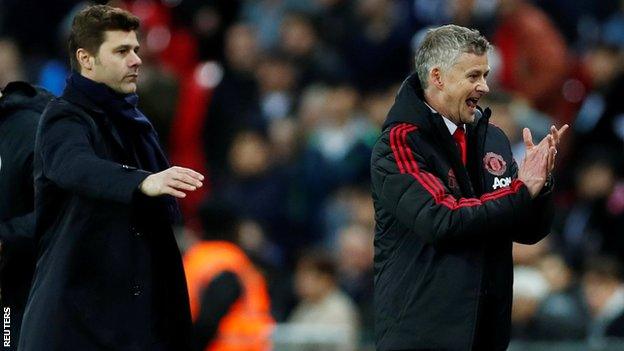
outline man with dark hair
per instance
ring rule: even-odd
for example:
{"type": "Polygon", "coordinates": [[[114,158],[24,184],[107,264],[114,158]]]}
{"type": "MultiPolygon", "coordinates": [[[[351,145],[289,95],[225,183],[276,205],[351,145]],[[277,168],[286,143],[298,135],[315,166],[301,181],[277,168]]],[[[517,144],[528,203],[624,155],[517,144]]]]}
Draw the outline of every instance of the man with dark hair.
{"type": "Polygon", "coordinates": [[[371,161],[372,191],[376,214],[375,253],[375,287],[376,341],[379,350],[504,350],[509,342],[511,316],[512,260],[511,250],[513,241],[528,244],[536,243],[549,233],[551,220],[549,172],[553,170],[557,144],[567,126],[558,131],[553,125],[550,135],[534,146],[529,129],[524,130],[526,155],[520,168],[513,159],[508,139],[500,129],[488,123],[490,109],[481,110],[476,104],[489,90],[486,80],[489,70],[487,55],[490,45],[478,31],[454,25],[447,25],[429,31],[416,55],[416,72],[403,83],[383,127],[383,131],[374,148],[371,161]]]}
{"type": "Polygon", "coordinates": [[[141,60],[138,55],[139,44],[137,39],[138,19],[126,11],[102,5],[86,7],[74,17],[70,39],[70,55],[76,69],[70,76],[62,96],[49,103],[41,118],[37,133],[34,156],[36,238],[39,244],[37,266],[22,325],[19,350],[190,350],[191,326],[187,291],[181,258],[171,227],[179,213],[175,197],[180,198],[202,186],[203,175],[189,169],[169,166],[152,125],[137,107],[136,84],[141,60]]]}
{"type": "MultiPolygon", "coordinates": [[[[121,9],[104,6],[94,6],[90,8],[90,15],[76,16],[72,25],[72,30],[68,39],[68,51],[71,69],[78,72],[80,71],[81,67],[79,60],[76,54],[77,50],[81,48],[91,53],[96,53],[105,39],[105,31],[113,29],[136,32],[138,30],[140,23],[138,18],[121,9]]],[[[96,56],[95,60],[101,59],[96,56]]]]}
{"type": "Polygon", "coordinates": [[[17,346],[22,317],[35,267],[34,213],[33,164],[33,157],[36,129],[42,112],[53,95],[47,91],[24,82],[11,82],[0,93],[0,300],[3,313],[10,314],[10,340],[2,350],[15,350],[17,346]]]}

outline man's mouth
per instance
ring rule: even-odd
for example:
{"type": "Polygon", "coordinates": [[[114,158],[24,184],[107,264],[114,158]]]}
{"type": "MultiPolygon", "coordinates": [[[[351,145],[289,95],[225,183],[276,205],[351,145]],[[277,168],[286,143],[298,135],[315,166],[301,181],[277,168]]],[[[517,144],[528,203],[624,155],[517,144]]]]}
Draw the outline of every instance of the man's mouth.
{"type": "Polygon", "coordinates": [[[466,99],[466,103],[468,107],[472,109],[476,109],[479,98],[473,97],[466,99]]]}

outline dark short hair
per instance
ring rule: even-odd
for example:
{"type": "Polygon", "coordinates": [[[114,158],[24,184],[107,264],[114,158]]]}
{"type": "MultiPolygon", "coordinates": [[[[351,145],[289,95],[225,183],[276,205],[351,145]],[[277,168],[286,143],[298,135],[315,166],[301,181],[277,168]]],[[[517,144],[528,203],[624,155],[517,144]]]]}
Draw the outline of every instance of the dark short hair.
{"type": "Polygon", "coordinates": [[[101,45],[105,40],[104,35],[105,31],[113,30],[134,31],[138,29],[140,24],[139,18],[125,10],[105,5],[95,5],[84,8],[76,15],[73,20],[68,42],[68,48],[71,68],[76,71],[80,71],[80,65],[76,57],[76,52],[79,48],[83,48],[93,55],[96,55],[101,45]]]}

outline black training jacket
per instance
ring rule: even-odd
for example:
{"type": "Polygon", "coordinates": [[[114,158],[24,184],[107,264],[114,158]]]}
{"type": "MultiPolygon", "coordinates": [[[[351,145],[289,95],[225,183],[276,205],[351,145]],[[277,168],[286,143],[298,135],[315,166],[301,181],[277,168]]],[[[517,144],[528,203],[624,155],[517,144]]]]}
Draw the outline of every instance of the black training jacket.
{"type": "Polygon", "coordinates": [[[3,342],[3,350],[16,350],[21,322],[35,267],[34,213],[33,154],[36,128],[42,112],[48,103],[54,96],[47,91],[24,82],[11,82],[4,88],[2,98],[0,98],[0,240],[2,247],[0,254],[0,302],[3,314],[8,316],[6,327],[7,342],[3,342]]]}
{"type": "Polygon", "coordinates": [[[509,343],[513,277],[512,242],[533,244],[549,233],[552,214],[549,188],[545,188],[537,198],[532,200],[526,186],[516,178],[517,170],[508,139],[499,128],[489,123],[490,110],[479,111],[473,123],[466,126],[468,153],[467,167],[462,164],[458,149],[441,116],[432,112],[423,102],[423,93],[415,73],[402,84],[372,154],[371,165],[372,187],[376,221],[374,245],[376,346],[378,350],[503,350],[509,343]]]}

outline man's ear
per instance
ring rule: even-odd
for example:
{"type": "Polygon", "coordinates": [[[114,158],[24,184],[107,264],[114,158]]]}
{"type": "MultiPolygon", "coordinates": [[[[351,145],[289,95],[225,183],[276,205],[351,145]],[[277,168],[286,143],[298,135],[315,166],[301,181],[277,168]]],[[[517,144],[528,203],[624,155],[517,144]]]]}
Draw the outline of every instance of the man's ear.
{"type": "Polygon", "coordinates": [[[76,56],[77,60],[83,69],[87,70],[91,70],[93,67],[95,59],[95,57],[91,55],[88,51],[83,48],[79,48],[76,52],[76,56]]]}
{"type": "Polygon", "coordinates": [[[438,89],[442,89],[442,88],[444,84],[441,77],[442,73],[439,67],[436,66],[429,71],[429,83],[434,86],[438,89]]]}

